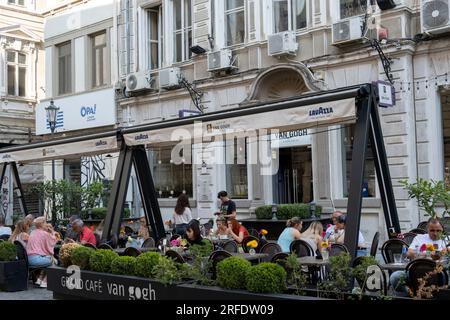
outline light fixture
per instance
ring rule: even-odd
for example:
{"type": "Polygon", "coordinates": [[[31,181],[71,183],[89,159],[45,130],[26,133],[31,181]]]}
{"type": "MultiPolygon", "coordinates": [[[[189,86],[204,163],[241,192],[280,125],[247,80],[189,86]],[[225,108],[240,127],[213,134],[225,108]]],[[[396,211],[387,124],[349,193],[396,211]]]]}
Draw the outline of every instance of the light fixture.
{"type": "Polygon", "coordinates": [[[376,0],[378,5],[381,10],[387,10],[392,9],[396,7],[394,0],[376,0]]]}
{"type": "Polygon", "coordinates": [[[60,108],[55,106],[53,100],[51,100],[50,103],[50,105],[45,108],[47,115],[47,120],[49,124],[50,129],[52,134],[54,133],[56,127],[57,115],[58,112],[60,108]]]}
{"type": "Polygon", "coordinates": [[[203,54],[207,51],[204,48],[198,45],[197,45],[190,47],[190,51],[195,54],[203,54]]]}

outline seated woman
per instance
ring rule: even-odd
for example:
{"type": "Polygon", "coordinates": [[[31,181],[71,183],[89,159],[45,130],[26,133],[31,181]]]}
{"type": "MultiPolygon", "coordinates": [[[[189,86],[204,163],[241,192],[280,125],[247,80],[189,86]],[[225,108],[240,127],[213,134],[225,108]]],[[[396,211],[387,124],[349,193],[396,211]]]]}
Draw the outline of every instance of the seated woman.
{"type": "Polygon", "coordinates": [[[187,224],[185,236],[190,246],[195,244],[199,245],[203,245],[205,243],[201,241],[204,239],[201,235],[200,228],[200,222],[194,219],[187,224]]]}
{"type": "Polygon", "coordinates": [[[228,225],[227,232],[229,236],[239,244],[241,244],[244,238],[250,235],[247,229],[243,226],[234,218],[228,218],[227,225],[228,225]]]}
{"type": "Polygon", "coordinates": [[[28,222],[24,220],[19,220],[16,225],[14,231],[11,236],[10,235],[9,241],[13,242],[17,240],[18,241],[26,248],[29,237],[28,231],[29,232],[28,222]]]}
{"type": "Polygon", "coordinates": [[[319,249],[322,241],[322,239],[323,226],[320,222],[316,221],[313,221],[307,229],[301,234],[300,239],[304,240],[310,244],[314,251],[315,253],[318,247],[319,249]]]}
{"type": "MultiPolygon", "coordinates": [[[[54,235],[54,231],[51,225],[46,223],[45,217],[39,217],[34,220],[35,230],[31,232],[28,241],[27,248],[28,261],[30,266],[35,267],[42,267],[44,268],[52,265],[53,261],[54,247],[57,241],[54,235]]],[[[43,270],[35,283],[42,288],[47,288],[47,278],[43,270]]]]}
{"type": "Polygon", "coordinates": [[[219,237],[222,236],[227,236],[228,234],[227,228],[226,219],[222,217],[220,217],[216,219],[216,222],[217,228],[213,233],[214,235],[219,237]]]}
{"type": "Polygon", "coordinates": [[[302,227],[302,222],[299,217],[293,217],[287,221],[286,227],[280,235],[277,242],[280,246],[282,248],[283,252],[290,252],[290,246],[293,241],[296,240],[300,239],[301,235],[300,231],[302,227]]]}

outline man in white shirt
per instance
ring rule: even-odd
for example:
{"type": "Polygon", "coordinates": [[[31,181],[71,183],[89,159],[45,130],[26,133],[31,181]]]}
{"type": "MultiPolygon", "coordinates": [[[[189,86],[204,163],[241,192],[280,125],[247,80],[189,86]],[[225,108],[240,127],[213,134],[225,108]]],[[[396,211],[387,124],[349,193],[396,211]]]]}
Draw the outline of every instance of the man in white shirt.
{"type": "Polygon", "coordinates": [[[6,227],[4,226],[5,222],[5,219],[3,215],[0,215],[0,236],[4,235],[6,236],[10,236],[12,232],[11,228],[10,227],[6,227]]]}
{"type": "Polygon", "coordinates": [[[326,234],[325,238],[328,239],[330,238],[333,239],[335,231],[335,227],[337,222],[338,217],[343,215],[344,214],[340,211],[334,211],[331,217],[332,221],[332,225],[329,226],[326,230],[326,234]]]}

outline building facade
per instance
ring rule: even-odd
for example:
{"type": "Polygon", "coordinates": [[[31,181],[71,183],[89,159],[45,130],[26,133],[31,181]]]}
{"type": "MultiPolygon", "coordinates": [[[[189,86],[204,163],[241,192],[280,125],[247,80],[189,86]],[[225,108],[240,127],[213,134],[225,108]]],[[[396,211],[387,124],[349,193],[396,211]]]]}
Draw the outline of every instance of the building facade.
{"type": "MultiPolygon", "coordinates": [[[[234,0],[122,0],[113,2],[108,15],[106,10],[92,10],[92,20],[81,21],[81,27],[74,30],[60,28],[66,19],[54,24],[47,22],[45,41],[47,65],[54,66],[51,72],[47,70],[47,98],[62,106],[67,99],[105,90],[114,91],[116,106],[109,121],[73,128],[90,132],[114,126],[125,127],[174,119],[187,112],[223,112],[261,102],[387,79],[387,73],[395,80],[396,107],[379,109],[392,180],[402,229],[409,231],[425,218],[400,184],[403,179],[413,181],[418,177],[442,181],[450,163],[449,131],[446,124],[449,105],[450,38],[446,32],[450,30],[450,19],[431,19],[445,11],[436,11],[429,1],[395,0],[395,8],[384,10],[363,0],[234,0]],[[103,70],[103,78],[99,76],[100,69],[91,67],[105,42],[110,70],[103,70]],[[379,39],[383,53],[390,60],[391,70],[386,72],[379,54],[372,46],[370,39],[379,39]],[[97,47],[96,35],[103,35],[97,47]],[[72,72],[60,72],[70,67],[72,72]]],[[[281,203],[314,202],[322,206],[326,214],[338,209],[346,212],[353,136],[353,125],[338,124],[327,128],[292,129],[266,138],[279,147],[270,155],[278,167],[274,175],[261,175],[261,164],[252,160],[250,139],[212,142],[206,147],[193,144],[189,153],[183,154],[182,164],[175,164],[171,153],[177,141],[148,144],[148,153],[162,212],[167,219],[171,216],[177,196],[186,192],[192,200],[194,216],[209,219],[217,209],[217,192],[226,189],[237,203],[239,218],[252,216],[255,208],[263,204],[281,203]],[[198,162],[191,158],[204,153],[213,154],[213,159],[206,156],[198,162]],[[233,159],[227,159],[230,147],[235,150],[233,159]]],[[[386,229],[373,162],[369,151],[365,173],[361,229],[368,242],[376,231],[386,229]]],[[[134,207],[139,208],[138,201],[131,197],[134,207]]],[[[95,104],[94,99],[84,103],[95,104]]]]}

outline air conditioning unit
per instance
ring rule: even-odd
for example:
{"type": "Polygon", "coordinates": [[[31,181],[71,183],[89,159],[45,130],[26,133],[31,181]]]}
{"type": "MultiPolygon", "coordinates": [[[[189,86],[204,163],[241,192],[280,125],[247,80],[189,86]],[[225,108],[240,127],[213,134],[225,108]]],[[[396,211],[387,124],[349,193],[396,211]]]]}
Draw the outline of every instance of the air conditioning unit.
{"type": "Polygon", "coordinates": [[[442,33],[450,31],[450,0],[422,0],[421,11],[421,27],[423,33],[436,34],[442,33]]]}
{"type": "Polygon", "coordinates": [[[159,84],[160,88],[164,88],[168,89],[176,87],[179,87],[179,79],[181,75],[180,68],[176,67],[165,69],[159,71],[159,84]]]}
{"type": "Polygon", "coordinates": [[[363,24],[362,17],[358,16],[357,17],[353,17],[339,22],[332,25],[332,41],[333,45],[337,45],[348,44],[353,42],[362,40],[362,32],[361,28],[363,24]]]}
{"type": "Polygon", "coordinates": [[[218,71],[226,69],[232,68],[232,51],[228,49],[222,49],[222,50],[214,52],[208,53],[207,59],[208,67],[208,71],[218,71]]]}
{"type": "Polygon", "coordinates": [[[138,72],[127,75],[126,80],[126,91],[129,92],[134,92],[148,90],[152,89],[152,86],[153,80],[150,75],[148,71],[140,71],[142,72],[138,72]]]}
{"type": "Polygon", "coordinates": [[[270,56],[287,55],[285,54],[296,55],[298,48],[298,44],[296,40],[296,36],[295,32],[291,31],[287,31],[283,32],[277,33],[268,36],[268,55],[270,56]]]}

